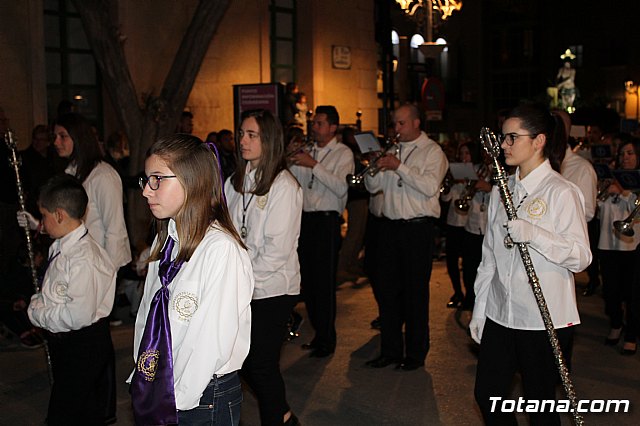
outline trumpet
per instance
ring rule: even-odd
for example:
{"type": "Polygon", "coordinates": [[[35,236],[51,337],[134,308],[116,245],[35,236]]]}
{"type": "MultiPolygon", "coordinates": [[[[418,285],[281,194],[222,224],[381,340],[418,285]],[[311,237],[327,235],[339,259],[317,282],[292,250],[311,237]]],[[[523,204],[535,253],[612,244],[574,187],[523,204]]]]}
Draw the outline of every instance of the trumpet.
{"type": "Polygon", "coordinates": [[[635,207],[629,215],[628,217],[623,220],[614,221],[613,224],[614,229],[623,235],[628,236],[633,236],[634,234],[633,225],[637,217],[640,212],[640,198],[635,200],[635,207]]]}
{"type": "Polygon", "coordinates": [[[607,178],[602,181],[598,186],[598,191],[596,201],[604,202],[612,196],[613,196],[611,202],[616,205],[619,201],[620,194],[616,193],[612,193],[607,190],[615,181],[615,179],[607,178]]]}
{"type": "MultiPolygon", "coordinates": [[[[470,203],[474,196],[477,191],[476,184],[479,180],[467,180],[464,191],[461,197],[454,201],[455,208],[464,213],[468,212],[470,208],[470,203]]],[[[487,176],[488,168],[483,164],[481,168],[478,172],[478,179],[483,179],[487,176]]]]}
{"type": "Polygon", "coordinates": [[[348,184],[352,187],[358,187],[363,184],[364,178],[367,174],[372,177],[376,175],[380,170],[380,169],[377,165],[378,160],[383,157],[387,155],[394,155],[398,152],[399,146],[398,140],[400,135],[397,133],[393,140],[380,154],[375,160],[370,161],[364,169],[357,174],[348,174],[346,178],[348,184]]]}

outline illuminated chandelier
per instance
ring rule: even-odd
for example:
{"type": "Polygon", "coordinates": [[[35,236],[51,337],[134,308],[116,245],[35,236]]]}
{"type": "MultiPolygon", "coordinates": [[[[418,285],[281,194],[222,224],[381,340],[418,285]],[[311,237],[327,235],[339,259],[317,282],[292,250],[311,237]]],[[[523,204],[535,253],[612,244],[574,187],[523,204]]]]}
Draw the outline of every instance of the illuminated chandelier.
{"type": "Polygon", "coordinates": [[[462,0],[395,0],[405,12],[407,15],[413,16],[422,9],[428,7],[425,3],[431,3],[432,9],[440,12],[442,20],[446,20],[455,11],[461,10],[462,6],[462,0]]]}

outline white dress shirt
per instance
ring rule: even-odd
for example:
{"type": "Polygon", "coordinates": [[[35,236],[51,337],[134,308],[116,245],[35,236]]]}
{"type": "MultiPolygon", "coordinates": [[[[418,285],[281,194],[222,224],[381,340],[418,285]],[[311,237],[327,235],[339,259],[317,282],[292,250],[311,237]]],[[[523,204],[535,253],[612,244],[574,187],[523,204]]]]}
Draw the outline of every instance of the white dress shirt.
{"type": "MultiPolygon", "coordinates": [[[[508,180],[518,217],[536,225],[536,235],[528,245],[528,250],[554,325],[557,329],[578,324],[580,321],[576,304],[573,272],[581,272],[588,266],[592,258],[589,246],[582,194],[577,187],[552,169],[548,159],[523,179],[519,179],[519,168],[508,180]]],[[[475,283],[476,301],[472,317],[480,319],[489,318],[495,322],[509,328],[525,330],[545,330],[544,324],[524,267],[517,245],[508,250],[504,244],[507,216],[496,185],[492,192],[488,210],[489,224],[483,243],[482,258],[475,283]]]]}
{"type": "Polygon", "coordinates": [[[605,202],[598,201],[600,226],[600,232],[598,248],[602,250],[631,251],[635,250],[640,242],[640,228],[637,222],[633,222],[634,236],[626,236],[616,231],[613,225],[614,221],[621,221],[626,219],[635,207],[636,194],[631,193],[627,196],[620,195],[616,197],[613,195],[609,196],[605,202]]]}
{"type": "Polygon", "coordinates": [[[335,211],[341,215],[346,205],[348,192],[347,175],[354,173],[355,165],[352,151],[346,145],[337,142],[335,136],[328,144],[323,147],[314,146],[310,154],[318,163],[312,168],[293,165],[290,170],[298,181],[303,190],[303,211],[307,212],[320,211],[335,211]]]}
{"type": "Polygon", "coordinates": [[[561,166],[561,174],[568,180],[575,184],[582,192],[585,202],[585,215],[587,223],[594,218],[595,213],[597,190],[597,177],[593,164],[583,157],[574,153],[570,147],[567,147],[564,159],[561,166]]]}
{"type": "MultiPolygon", "coordinates": [[[[103,161],[97,164],[82,184],[87,193],[89,201],[85,218],[85,224],[94,240],[105,249],[114,265],[118,268],[127,264],[131,261],[131,250],[124,217],[122,182],[116,170],[106,162],[103,161]]],[[[64,171],[68,174],[75,176],[77,166],[71,165],[64,171]]]]}
{"type": "Polygon", "coordinates": [[[455,203],[465,192],[465,183],[458,182],[452,185],[448,193],[440,196],[441,200],[445,202],[451,201],[447,215],[447,225],[458,227],[464,227],[468,218],[468,213],[461,211],[455,207],[455,203]]]}
{"type": "Polygon", "coordinates": [[[388,170],[382,171],[373,176],[366,175],[365,184],[368,191],[372,193],[384,191],[383,214],[388,219],[409,219],[427,216],[435,218],[440,217],[440,206],[439,202],[440,188],[448,167],[448,161],[440,146],[434,141],[428,138],[425,132],[421,132],[420,136],[414,141],[400,143],[400,149],[397,155],[401,162],[397,170],[388,170]]]}
{"type": "Polygon", "coordinates": [[[255,186],[255,169],[250,171],[247,163],[244,187],[246,191],[244,197],[234,189],[230,178],[225,185],[225,192],[230,213],[234,224],[239,233],[243,223],[248,232],[244,240],[249,250],[255,281],[253,300],[284,295],[298,295],[300,291],[300,270],[297,251],[302,209],[302,190],[296,180],[288,170],[281,171],[273,182],[268,193],[262,196],[254,195],[250,192],[255,186]],[[247,207],[243,213],[243,205],[247,207]]]}
{"type": "Polygon", "coordinates": [[[63,237],[55,240],[50,247],[49,252],[50,261],[44,277],[41,293],[33,295],[28,310],[28,316],[34,325],[55,333],[82,329],[109,315],[113,305],[115,292],[116,270],[105,251],[88,233],[86,226],[82,225],[63,237]]]}
{"type": "MultiPolygon", "coordinates": [[[[247,253],[231,236],[213,224],[195,250],[189,261],[184,263],[170,285],[169,317],[172,340],[173,370],[176,405],[177,410],[188,410],[197,406],[204,390],[214,375],[223,375],[240,369],[249,351],[251,324],[251,314],[250,305],[254,284],[251,262],[247,253]]],[[[143,295],[135,324],[134,347],[134,363],[137,357],[151,302],[156,292],[161,286],[158,273],[159,261],[150,262],[143,295]]],[[[169,223],[169,236],[178,242],[173,248],[172,259],[178,254],[179,244],[175,222],[171,219],[169,223]]]]}
{"type": "Polygon", "coordinates": [[[370,194],[368,207],[371,214],[378,218],[382,217],[382,211],[384,195],[382,191],[370,194]]]}

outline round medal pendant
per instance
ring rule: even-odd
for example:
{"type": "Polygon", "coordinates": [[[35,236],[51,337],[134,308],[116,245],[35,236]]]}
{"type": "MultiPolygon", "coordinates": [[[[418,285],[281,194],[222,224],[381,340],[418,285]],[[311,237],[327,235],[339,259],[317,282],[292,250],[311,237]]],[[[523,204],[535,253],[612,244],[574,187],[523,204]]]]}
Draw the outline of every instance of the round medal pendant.
{"type": "Polygon", "coordinates": [[[312,189],[313,185],[313,181],[310,181],[307,186],[309,188],[307,189],[312,189]]]}
{"type": "Polygon", "coordinates": [[[403,185],[403,183],[402,179],[399,179],[397,182],[397,186],[400,187],[404,186],[403,185]]]}
{"type": "Polygon", "coordinates": [[[247,234],[247,228],[244,226],[242,226],[240,230],[240,234],[242,238],[246,238],[247,234]]]}

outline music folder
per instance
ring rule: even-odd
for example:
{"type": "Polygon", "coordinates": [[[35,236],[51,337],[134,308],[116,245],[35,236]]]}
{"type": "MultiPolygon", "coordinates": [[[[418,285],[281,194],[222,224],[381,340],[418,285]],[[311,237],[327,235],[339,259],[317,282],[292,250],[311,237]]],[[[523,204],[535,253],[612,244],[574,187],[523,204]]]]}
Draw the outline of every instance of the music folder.
{"type": "Polygon", "coordinates": [[[354,136],[359,149],[362,154],[381,151],[381,146],[376,136],[370,131],[366,132],[356,133],[354,136]]]}
{"type": "Polygon", "coordinates": [[[458,163],[450,163],[449,168],[454,180],[463,180],[467,179],[472,180],[478,180],[477,174],[472,163],[464,163],[460,162],[458,163]]]}
{"type": "Polygon", "coordinates": [[[595,144],[591,146],[591,155],[593,159],[608,159],[612,158],[611,146],[606,144],[595,144]]]}
{"type": "Polygon", "coordinates": [[[611,171],[613,175],[622,188],[632,191],[636,191],[640,190],[640,170],[622,170],[616,169],[611,171]]]}

